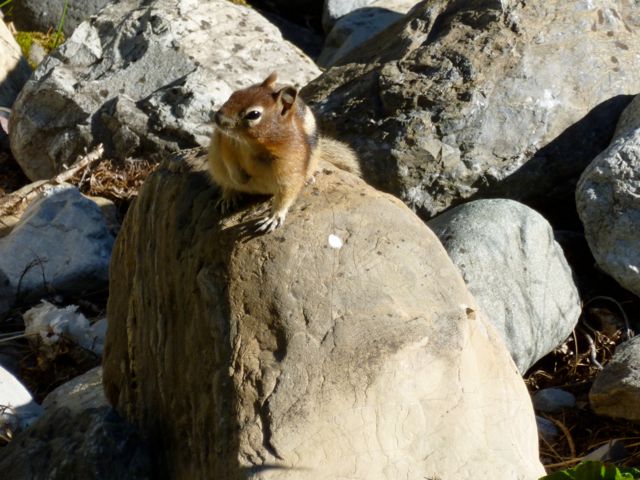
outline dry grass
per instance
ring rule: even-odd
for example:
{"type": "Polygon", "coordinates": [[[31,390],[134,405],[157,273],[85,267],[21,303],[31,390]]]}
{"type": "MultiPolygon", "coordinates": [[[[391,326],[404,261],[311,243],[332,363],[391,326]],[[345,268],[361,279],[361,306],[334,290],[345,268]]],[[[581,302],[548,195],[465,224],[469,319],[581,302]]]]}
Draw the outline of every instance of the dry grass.
{"type": "Polygon", "coordinates": [[[17,165],[9,152],[0,151],[0,198],[16,190],[29,183],[28,179],[17,165]]]}
{"type": "Polygon", "coordinates": [[[577,407],[559,412],[543,415],[557,426],[561,434],[551,442],[540,439],[540,457],[549,473],[574,466],[587,454],[615,439],[621,439],[630,455],[617,466],[635,467],[640,466],[640,425],[596,415],[590,408],[588,394],[595,377],[611,358],[617,345],[626,339],[625,310],[635,310],[640,302],[632,301],[634,305],[623,305],[608,297],[598,297],[591,307],[587,306],[577,328],[569,339],[535,365],[524,378],[531,393],[544,388],[557,387],[574,394],[577,400],[577,407]]]}
{"type": "Polygon", "coordinates": [[[70,181],[79,188],[81,192],[88,195],[105,197],[121,205],[128,203],[137,196],[139,190],[147,176],[156,169],[158,164],[139,159],[133,160],[129,159],[122,161],[118,161],[106,159],[101,161],[94,166],[77,173],[70,181]]]}

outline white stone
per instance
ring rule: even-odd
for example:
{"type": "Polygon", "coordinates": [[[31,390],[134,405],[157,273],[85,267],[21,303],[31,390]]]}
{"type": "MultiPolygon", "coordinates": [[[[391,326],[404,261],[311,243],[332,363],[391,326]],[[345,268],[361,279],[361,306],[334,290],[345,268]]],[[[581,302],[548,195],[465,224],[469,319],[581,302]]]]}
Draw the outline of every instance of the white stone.
{"type": "Polygon", "coordinates": [[[0,365],[0,432],[6,435],[7,431],[14,432],[25,428],[35,421],[43,412],[42,407],[35,402],[29,392],[16,377],[0,365]]]}

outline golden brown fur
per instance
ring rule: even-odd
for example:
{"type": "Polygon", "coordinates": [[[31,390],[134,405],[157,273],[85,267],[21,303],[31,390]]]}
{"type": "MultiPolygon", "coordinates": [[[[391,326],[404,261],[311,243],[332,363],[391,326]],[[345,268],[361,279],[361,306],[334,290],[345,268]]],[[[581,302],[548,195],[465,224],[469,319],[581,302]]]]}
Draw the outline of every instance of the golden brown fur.
{"type": "Polygon", "coordinates": [[[306,182],[312,177],[321,161],[327,161],[340,168],[360,175],[359,163],[353,151],[343,143],[324,137],[318,137],[314,116],[311,111],[299,97],[296,88],[289,86],[275,88],[276,74],[272,73],[264,82],[235,92],[215,115],[216,127],[213,133],[208,157],[210,174],[213,180],[222,190],[221,208],[225,210],[232,206],[238,192],[273,195],[271,213],[259,222],[259,231],[270,231],[282,225],[288,211],[306,182]]]}

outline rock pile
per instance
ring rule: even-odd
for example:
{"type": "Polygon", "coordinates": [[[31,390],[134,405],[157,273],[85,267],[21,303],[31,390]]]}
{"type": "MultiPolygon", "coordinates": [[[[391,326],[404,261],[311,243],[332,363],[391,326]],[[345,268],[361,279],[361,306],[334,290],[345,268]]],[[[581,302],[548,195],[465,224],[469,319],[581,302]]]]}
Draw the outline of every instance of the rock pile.
{"type": "MultiPolygon", "coordinates": [[[[86,11],[69,13],[68,40],[30,73],[3,21],[0,26],[0,76],[0,135],[8,128],[13,156],[29,179],[47,181],[25,189],[44,193],[17,203],[0,196],[0,316],[15,319],[46,297],[39,310],[108,286],[108,326],[103,367],[53,393],[39,406],[16,377],[18,366],[0,346],[0,381],[13,395],[0,398],[10,409],[0,420],[0,438],[16,436],[0,453],[0,477],[40,478],[53,467],[59,478],[147,478],[356,479],[493,478],[535,480],[545,473],[538,455],[538,431],[547,440],[559,435],[555,426],[535,413],[521,376],[546,354],[560,346],[576,326],[586,294],[556,238],[571,238],[592,252],[598,267],[635,295],[640,295],[640,99],[640,50],[640,18],[629,2],[613,0],[452,1],[360,0],[324,3],[325,46],[316,62],[284,38],[303,37],[308,25],[284,34],[256,10],[224,0],[122,0],[116,3],[92,2],[86,11]],[[227,216],[217,212],[218,193],[202,171],[214,111],[235,90],[262,80],[275,69],[281,81],[300,86],[324,131],[350,143],[360,155],[365,181],[324,165],[296,200],[284,228],[263,236],[252,234],[253,219],[266,204],[249,200],[227,216]],[[100,142],[108,159],[162,161],[131,205],[121,229],[74,186],[53,180],[100,142]]],[[[640,367],[634,339],[623,344],[592,386],[590,404],[598,414],[637,420],[635,373],[640,367]]],[[[533,400],[538,412],[565,411],[586,403],[564,390],[544,389],[533,400]]],[[[293,10],[289,20],[274,19],[281,29],[323,6],[277,0],[278,12],[293,10]]],[[[56,12],[53,0],[33,10],[33,1],[15,1],[42,20],[56,12]]],[[[65,336],[51,324],[40,325],[36,335],[65,336]]],[[[102,349],[85,335],[81,347],[99,357],[102,349]]],[[[92,326],[77,313],[84,330],[99,331],[107,321],[92,326]]]]}

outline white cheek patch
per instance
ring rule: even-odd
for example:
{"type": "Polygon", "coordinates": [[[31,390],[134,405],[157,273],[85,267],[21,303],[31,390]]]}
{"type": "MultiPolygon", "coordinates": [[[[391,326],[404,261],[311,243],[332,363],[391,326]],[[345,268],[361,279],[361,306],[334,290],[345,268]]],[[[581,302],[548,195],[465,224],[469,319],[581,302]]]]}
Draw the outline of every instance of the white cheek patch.
{"type": "Polygon", "coordinates": [[[307,136],[311,136],[315,135],[317,129],[316,122],[314,115],[309,107],[305,107],[304,117],[303,122],[303,127],[304,131],[307,136]]]}

